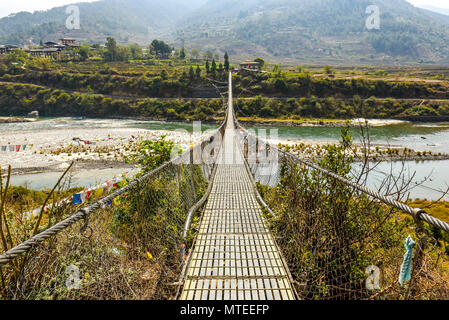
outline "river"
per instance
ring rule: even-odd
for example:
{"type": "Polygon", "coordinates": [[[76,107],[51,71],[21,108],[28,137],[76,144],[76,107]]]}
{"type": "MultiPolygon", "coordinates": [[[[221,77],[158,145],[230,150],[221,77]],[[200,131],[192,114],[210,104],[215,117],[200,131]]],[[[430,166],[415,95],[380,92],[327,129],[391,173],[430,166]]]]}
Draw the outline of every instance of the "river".
{"type": "MultiPolygon", "coordinates": [[[[421,151],[431,151],[435,153],[449,153],[449,123],[411,123],[405,122],[373,127],[369,130],[371,143],[375,144],[405,147],[421,151]]],[[[0,124],[0,132],[4,133],[21,131],[38,132],[42,130],[63,129],[83,129],[88,130],[92,128],[133,128],[153,131],[167,130],[165,131],[183,130],[192,131],[192,123],[187,123],[125,120],[97,119],[76,120],[69,118],[48,118],[38,122],[9,124],[0,124]]],[[[435,200],[441,197],[441,190],[447,189],[449,185],[449,161],[434,161],[416,162],[412,161],[406,163],[406,175],[415,176],[413,183],[419,183],[423,178],[428,177],[423,186],[419,186],[409,191],[411,198],[426,198],[430,200],[435,200]]],[[[339,140],[341,128],[309,127],[266,127],[248,127],[248,129],[256,129],[277,130],[279,139],[284,140],[301,140],[309,142],[329,142],[334,143],[339,140]]],[[[124,169],[93,169],[82,172],[74,173],[74,179],[73,186],[84,186],[89,187],[123,173],[124,169]]],[[[54,173],[43,173],[41,174],[14,176],[12,180],[12,185],[25,185],[33,189],[39,189],[52,186],[57,180],[58,175],[54,173]]],[[[382,163],[372,172],[368,185],[374,188],[379,186],[386,173],[392,172],[397,175],[400,171],[401,163],[382,163]]],[[[351,130],[355,143],[360,141],[359,129],[355,128],[351,130]]],[[[216,129],[217,125],[206,124],[202,126],[202,131],[216,129]]],[[[449,201],[448,197],[444,198],[449,201]]]]}

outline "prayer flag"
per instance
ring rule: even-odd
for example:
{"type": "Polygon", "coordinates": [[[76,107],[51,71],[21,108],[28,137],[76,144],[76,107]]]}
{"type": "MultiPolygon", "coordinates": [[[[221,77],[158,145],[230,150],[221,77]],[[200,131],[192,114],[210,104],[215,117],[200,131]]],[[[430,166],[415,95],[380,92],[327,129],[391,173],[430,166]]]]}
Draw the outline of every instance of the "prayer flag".
{"type": "Polygon", "coordinates": [[[76,194],[74,195],[73,196],[73,205],[78,205],[82,203],[81,198],[81,194],[76,194]]]}
{"type": "Polygon", "coordinates": [[[104,191],[104,189],[102,188],[100,188],[96,190],[95,193],[95,197],[98,198],[102,196],[104,191]]]}
{"type": "Polygon", "coordinates": [[[7,146],[2,146],[1,149],[2,152],[6,152],[7,150],[7,146]]]}
{"type": "Polygon", "coordinates": [[[15,150],[17,152],[19,152],[21,147],[21,145],[16,145],[15,150]]]}

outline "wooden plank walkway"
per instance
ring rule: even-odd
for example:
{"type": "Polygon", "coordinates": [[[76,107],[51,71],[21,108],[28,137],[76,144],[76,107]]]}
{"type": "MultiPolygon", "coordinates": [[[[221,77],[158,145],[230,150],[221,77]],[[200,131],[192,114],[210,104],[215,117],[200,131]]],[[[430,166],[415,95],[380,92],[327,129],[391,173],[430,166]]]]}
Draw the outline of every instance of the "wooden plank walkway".
{"type": "MultiPolygon", "coordinates": [[[[248,173],[243,162],[243,156],[236,142],[233,121],[228,121],[222,148],[219,156],[217,172],[213,183],[213,187],[200,223],[199,232],[188,263],[181,300],[294,300],[295,298],[289,278],[288,271],[265,221],[248,173]]],[[[231,100],[229,112],[233,112],[231,100]]]]}

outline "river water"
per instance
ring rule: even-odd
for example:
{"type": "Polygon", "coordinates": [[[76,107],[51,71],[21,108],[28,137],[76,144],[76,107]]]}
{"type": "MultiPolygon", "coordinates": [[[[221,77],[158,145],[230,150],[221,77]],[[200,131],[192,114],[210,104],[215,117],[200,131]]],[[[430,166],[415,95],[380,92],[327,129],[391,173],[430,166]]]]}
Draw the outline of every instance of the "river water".
{"type": "MultiPolygon", "coordinates": [[[[432,151],[436,153],[449,153],[449,123],[439,123],[435,124],[423,123],[410,123],[406,122],[372,127],[369,131],[371,143],[375,144],[405,147],[421,151],[432,151]]],[[[77,120],[69,118],[48,118],[38,122],[13,124],[0,124],[0,132],[28,131],[33,132],[52,129],[56,130],[77,128],[88,130],[92,128],[132,128],[158,131],[163,130],[173,131],[178,130],[193,131],[192,123],[186,123],[125,120],[97,119],[77,120]]],[[[405,163],[405,176],[414,176],[413,183],[420,185],[410,191],[411,198],[426,198],[430,200],[435,200],[441,198],[441,191],[449,188],[449,161],[434,161],[416,162],[412,161],[405,163]],[[423,185],[420,183],[427,178],[423,185]]],[[[341,128],[305,127],[266,127],[247,127],[256,130],[265,129],[269,131],[275,129],[280,140],[302,140],[308,142],[326,142],[335,143],[340,139],[341,128]]],[[[73,186],[83,186],[90,187],[123,173],[124,169],[94,169],[74,174],[73,186]]],[[[13,185],[25,185],[33,189],[41,189],[47,187],[52,187],[58,178],[58,173],[43,173],[41,174],[14,176],[12,180],[13,185]]],[[[368,185],[374,188],[378,188],[387,173],[391,172],[395,175],[400,174],[402,163],[382,163],[371,174],[368,185]]],[[[359,129],[351,129],[355,142],[360,141],[359,129]]],[[[219,125],[202,125],[202,131],[216,129],[219,125]]],[[[449,201],[448,197],[444,198],[449,201]]]]}

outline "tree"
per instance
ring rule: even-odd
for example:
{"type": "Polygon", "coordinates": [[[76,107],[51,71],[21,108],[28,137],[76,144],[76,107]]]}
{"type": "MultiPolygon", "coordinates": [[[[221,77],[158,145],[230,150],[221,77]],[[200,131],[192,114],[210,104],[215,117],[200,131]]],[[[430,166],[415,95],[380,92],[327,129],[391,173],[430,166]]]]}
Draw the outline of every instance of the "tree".
{"type": "Polygon", "coordinates": [[[116,60],[117,61],[129,61],[129,60],[131,57],[131,51],[129,47],[118,47],[118,54],[116,60]]]}
{"type": "Polygon", "coordinates": [[[197,65],[196,71],[196,75],[197,79],[200,79],[201,77],[201,69],[199,65],[197,65]]]}
{"type": "Polygon", "coordinates": [[[217,66],[215,60],[215,59],[212,60],[211,71],[212,75],[214,75],[215,77],[217,70],[217,66]]]}
{"type": "Polygon", "coordinates": [[[154,39],[149,48],[151,54],[152,54],[159,58],[168,58],[170,55],[172,51],[172,48],[167,44],[163,41],[155,40],[154,39]]]}
{"type": "Polygon", "coordinates": [[[164,68],[161,72],[161,77],[163,80],[167,80],[168,78],[168,74],[166,70],[164,68]]]}
{"type": "Polygon", "coordinates": [[[259,69],[261,70],[265,65],[265,60],[259,57],[254,60],[254,61],[258,63],[259,65],[259,69]]]}
{"type": "Polygon", "coordinates": [[[106,44],[106,49],[104,53],[104,60],[107,61],[117,61],[118,54],[118,50],[116,40],[113,38],[108,36],[106,44]]]}
{"type": "Polygon", "coordinates": [[[130,161],[140,165],[142,169],[142,173],[146,173],[151,171],[167,162],[171,159],[172,151],[175,145],[172,141],[166,140],[166,135],[156,139],[142,141],[136,152],[130,156],[130,161]]]}
{"type": "Polygon", "coordinates": [[[143,58],[143,52],[142,47],[137,44],[133,44],[129,46],[131,58],[135,60],[135,59],[139,59],[143,58]]]}
{"type": "Polygon", "coordinates": [[[190,54],[191,58],[195,60],[199,60],[200,56],[200,53],[198,49],[195,48],[191,50],[190,54]]]}
{"type": "Polygon", "coordinates": [[[88,59],[89,55],[89,48],[86,44],[86,46],[82,46],[77,49],[76,52],[79,56],[81,61],[84,61],[88,59]]]}
{"type": "Polygon", "coordinates": [[[195,78],[195,72],[193,66],[191,66],[189,72],[189,78],[191,82],[193,82],[195,78]]]}
{"type": "Polygon", "coordinates": [[[332,68],[331,66],[327,65],[325,66],[324,67],[324,73],[328,75],[331,75],[335,73],[335,72],[332,68]]]}
{"type": "Polygon", "coordinates": [[[184,47],[183,47],[180,52],[180,57],[181,59],[185,59],[186,57],[186,52],[184,47]]]}
{"type": "Polygon", "coordinates": [[[224,56],[224,67],[225,71],[229,71],[230,68],[229,57],[228,53],[226,52],[224,56]]]}
{"type": "Polygon", "coordinates": [[[210,67],[209,60],[207,60],[205,65],[206,71],[206,73],[210,73],[210,67]]]}
{"type": "Polygon", "coordinates": [[[207,60],[211,60],[215,57],[213,57],[213,53],[209,50],[207,51],[206,51],[205,55],[204,55],[206,59],[207,60]]]}

